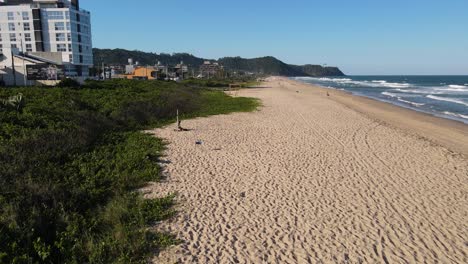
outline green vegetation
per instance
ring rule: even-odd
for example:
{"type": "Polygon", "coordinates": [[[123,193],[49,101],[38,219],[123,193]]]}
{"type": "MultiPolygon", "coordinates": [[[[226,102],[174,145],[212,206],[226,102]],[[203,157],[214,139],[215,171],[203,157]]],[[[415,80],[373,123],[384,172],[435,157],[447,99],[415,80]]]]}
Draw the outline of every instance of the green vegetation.
{"type": "Polygon", "coordinates": [[[287,64],[273,57],[266,57],[250,59],[246,59],[238,57],[227,57],[219,60],[220,64],[225,66],[225,68],[234,71],[243,71],[263,74],[266,75],[295,76],[312,76],[316,77],[323,76],[342,76],[344,75],[337,67],[323,67],[319,65],[306,65],[300,66],[287,64]]]}
{"type": "Polygon", "coordinates": [[[173,120],[177,108],[186,118],[241,111],[251,111],[257,107],[256,100],[245,98],[232,98],[219,91],[202,88],[194,88],[181,84],[153,81],[116,80],[105,82],[90,82],[79,88],[49,88],[37,87],[0,89],[0,97],[5,103],[22,94],[20,105],[0,107],[0,263],[144,263],[148,255],[176,242],[172,235],[150,232],[147,227],[174,215],[174,196],[146,201],[137,190],[149,181],[157,181],[162,178],[157,162],[165,145],[160,140],[140,132],[142,129],[165,125],[173,120]]]}
{"type": "MultiPolygon", "coordinates": [[[[228,57],[217,60],[229,72],[245,73],[246,72],[267,75],[296,76],[312,76],[316,77],[325,76],[344,76],[343,72],[339,69],[335,67],[323,67],[319,65],[295,65],[287,64],[273,57],[264,57],[260,58],[246,59],[239,57],[228,57]]],[[[164,54],[149,53],[140,51],[132,51],[121,49],[93,49],[95,65],[100,65],[104,63],[108,65],[126,65],[128,58],[132,58],[136,61],[139,61],[141,65],[154,65],[158,60],[164,65],[174,65],[182,61],[186,64],[196,68],[203,64],[206,59],[196,57],[190,54],[184,53],[164,54]]]]}
{"type": "Polygon", "coordinates": [[[177,53],[171,54],[159,53],[161,54],[147,52],[137,51],[133,51],[122,49],[100,49],[94,48],[93,51],[94,61],[94,65],[101,65],[102,63],[116,65],[124,65],[128,64],[128,59],[131,58],[136,62],[137,61],[142,65],[155,65],[159,61],[164,65],[175,65],[183,61],[185,64],[190,65],[197,67],[204,63],[205,59],[199,58],[187,53],[177,53]]]}
{"type": "Polygon", "coordinates": [[[249,88],[257,86],[260,84],[255,78],[247,76],[243,77],[232,78],[218,79],[188,79],[183,81],[183,85],[184,84],[191,87],[200,87],[221,88],[226,88],[233,84],[243,88],[249,88]]]}

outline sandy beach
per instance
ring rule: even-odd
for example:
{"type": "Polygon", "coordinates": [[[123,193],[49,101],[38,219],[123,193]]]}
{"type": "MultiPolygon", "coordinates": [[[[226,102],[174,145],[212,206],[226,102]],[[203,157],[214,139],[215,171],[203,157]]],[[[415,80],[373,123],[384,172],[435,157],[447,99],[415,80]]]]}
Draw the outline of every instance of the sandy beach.
{"type": "Polygon", "coordinates": [[[171,221],[158,225],[157,229],[174,233],[183,242],[155,256],[153,263],[468,263],[468,126],[337,91],[324,89],[273,76],[262,84],[262,88],[236,91],[232,95],[260,98],[262,106],[257,112],[239,113],[184,121],[182,126],[193,130],[186,132],[174,132],[174,125],[151,132],[169,142],[163,166],[168,180],[145,187],[144,191],[148,197],[159,197],[171,193],[178,193],[178,215],[171,221]],[[200,139],[201,145],[194,144],[200,139]]]}

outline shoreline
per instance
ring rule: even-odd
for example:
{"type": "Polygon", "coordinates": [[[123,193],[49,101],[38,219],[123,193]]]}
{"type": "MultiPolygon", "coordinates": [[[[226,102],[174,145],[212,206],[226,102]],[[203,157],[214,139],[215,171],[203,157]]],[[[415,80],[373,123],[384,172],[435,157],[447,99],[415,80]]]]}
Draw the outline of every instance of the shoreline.
{"type": "MultiPolygon", "coordinates": [[[[356,96],[367,98],[381,102],[390,104],[396,106],[414,111],[421,113],[430,115],[436,117],[445,119],[462,123],[468,125],[468,120],[461,117],[454,116],[457,114],[450,113],[452,114],[447,114],[431,112],[412,106],[403,103],[403,102],[387,100],[381,98],[370,96],[363,94],[354,93],[351,91],[346,90],[342,88],[338,88],[331,86],[327,87],[319,84],[309,83],[291,79],[292,78],[299,78],[297,77],[286,77],[293,81],[297,81],[302,83],[327,89],[332,90],[340,91],[356,96]]],[[[417,103],[409,102],[412,104],[416,104],[417,103]]],[[[458,75],[464,77],[466,76],[460,75],[458,75]]],[[[453,76],[458,76],[457,74],[453,76]]]]}
{"type": "MultiPolygon", "coordinates": [[[[468,161],[465,156],[456,154],[443,145],[431,143],[410,128],[421,123],[435,129],[426,134],[444,133],[451,129],[439,123],[434,124],[411,114],[383,106],[381,102],[365,103],[362,98],[322,88],[313,89],[308,85],[277,77],[270,77],[260,87],[235,91],[232,95],[258,98],[263,103],[258,111],[184,120],[184,126],[191,129],[186,132],[174,132],[174,125],[154,130],[152,134],[169,142],[165,154],[165,159],[161,166],[167,180],[146,186],[143,191],[148,199],[176,193],[179,212],[172,221],[162,223],[156,227],[158,231],[174,234],[182,243],[156,255],[152,263],[349,263],[462,262],[466,257],[466,216],[468,212],[466,191],[468,187],[468,161]],[[401,119],[406,120],[400,129],[396,126],[401,119]]],[[[459,141],[466,140],[464,133],[459,141]]]]}
{"type": "Polygon", "coordinates": [[[460,121],[446,118],[427,113],[380,100],[370,97],[358,95],[351,92],[334,88],[329,88],[318,85],[285,78],[284,81],[290,81],[300,85],[304,85],[322,91],[325,95],[326,91],[335,95],[328,98],[342,104],[351,109],[395,128],[402,129],[407,133],[419,135],[429,141],[448,148],[453,151],[464,155],[468,157],[468,124],[460,121]]]}

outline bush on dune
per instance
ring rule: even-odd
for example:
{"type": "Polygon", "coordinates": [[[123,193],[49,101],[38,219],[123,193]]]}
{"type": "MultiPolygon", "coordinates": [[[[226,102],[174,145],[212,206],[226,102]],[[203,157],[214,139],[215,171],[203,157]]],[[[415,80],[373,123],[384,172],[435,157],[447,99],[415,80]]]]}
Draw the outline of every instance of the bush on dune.
{"type": "Polygon", "coordinates": [[[71,88],[51,88],[37,87],[0,89],[0,99],[8,98],[22,93],[22,108],[19,112],[14,107],[2,108],[0,117],[0,263],[142,263],[150,253],[176,242],[171,235],[149,232],[146,227],[173,215],[174,196],[153,200],[145,200],[135,190],[149,181],[157,181],[161,177],[157,161],[164,147],[162,141],[138,131],[147,128],[159,126],[173,122],[177,108],[186,118],[204,115],[253,110],[258,102],[245,98],[231,98],[218,91],[191,88],[181,84],[152,81],[117,80],[104,82],[89,81],[79,89],[71,88]]]}

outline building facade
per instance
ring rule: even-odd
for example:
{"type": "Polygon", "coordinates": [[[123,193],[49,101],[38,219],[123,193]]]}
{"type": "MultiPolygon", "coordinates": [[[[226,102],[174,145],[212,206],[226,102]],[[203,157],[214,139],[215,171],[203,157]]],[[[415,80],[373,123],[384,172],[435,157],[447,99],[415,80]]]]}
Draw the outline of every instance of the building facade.
{"type": "Polygon", "coordinates": [[[218,63],[217,62],[205,61],[200,67],[200,76],[198,77],[205,78],[222,77],[222,76],[224,73],[224,67],[222,66],[218,63]]]}
{"type": "Polygon", "coordinates": [[[8,58],[13,56],[13,52],[29,54],[38,57],[42,57],[49,61],[52,57],[56,63],[64,66],[66,77],[81,77],[86,78],[89,74],[89,69],[93,64],[91,22],[90,12],[79,8],[79,0],[0,0],[0,52],[6,60],[4,67],[8,67],[8,58]]]}

